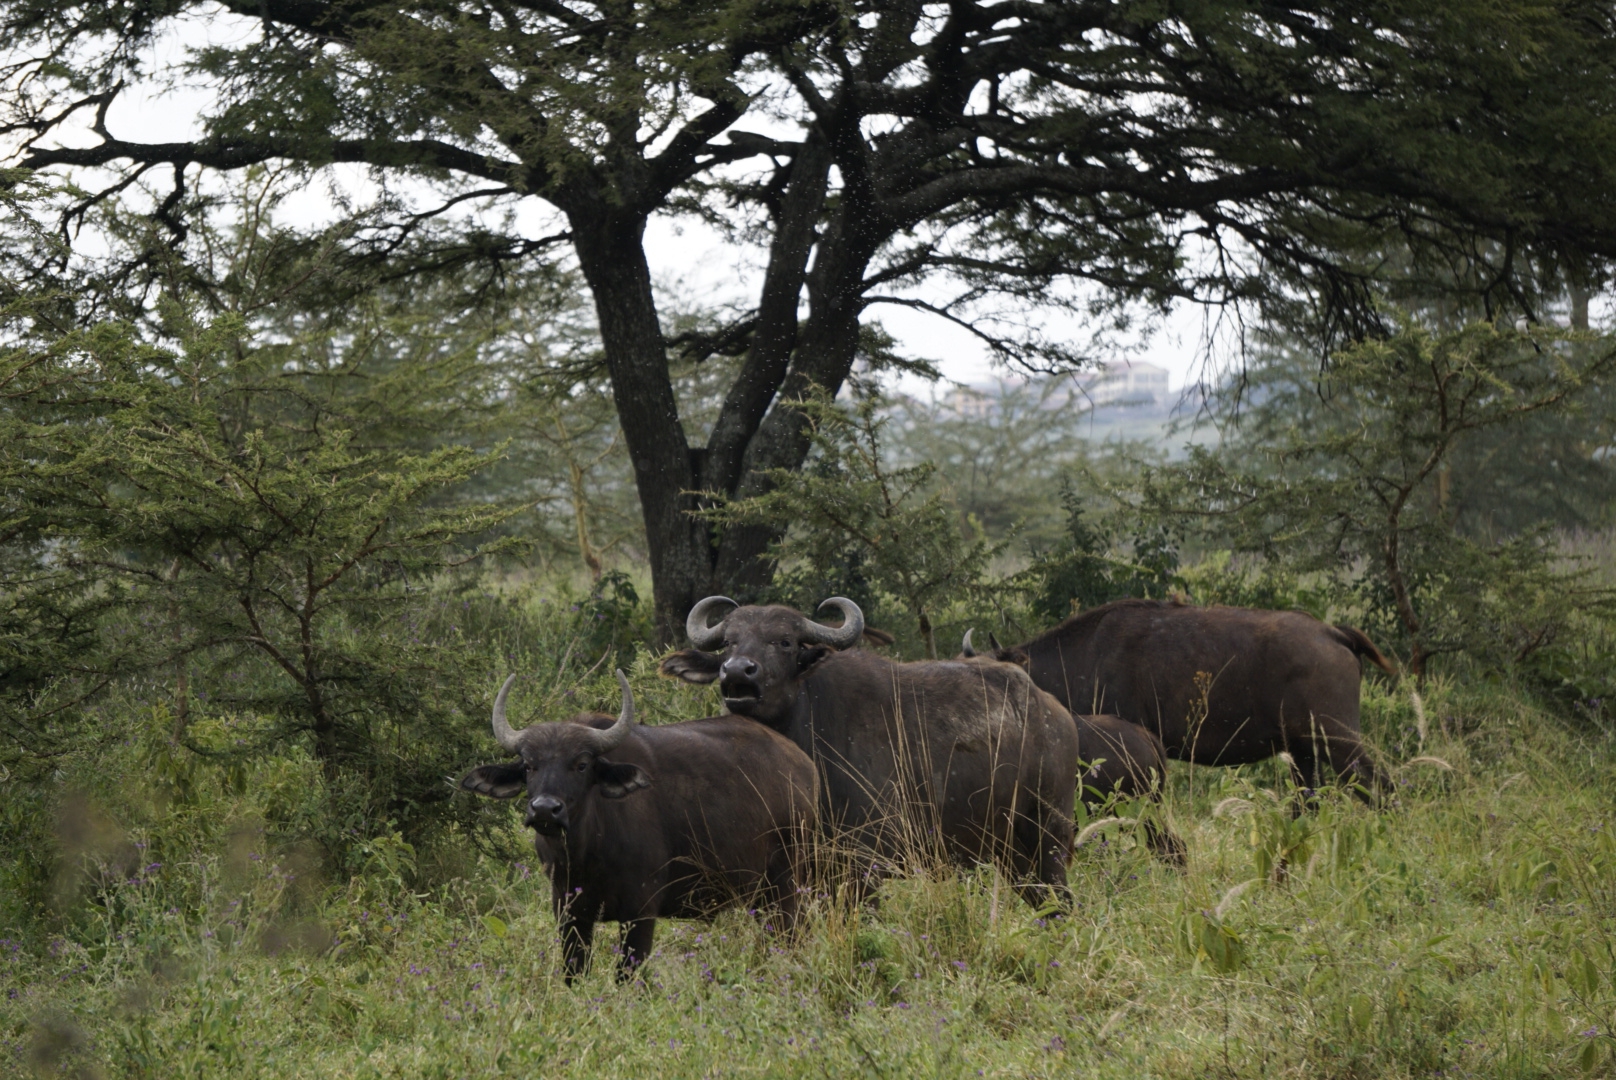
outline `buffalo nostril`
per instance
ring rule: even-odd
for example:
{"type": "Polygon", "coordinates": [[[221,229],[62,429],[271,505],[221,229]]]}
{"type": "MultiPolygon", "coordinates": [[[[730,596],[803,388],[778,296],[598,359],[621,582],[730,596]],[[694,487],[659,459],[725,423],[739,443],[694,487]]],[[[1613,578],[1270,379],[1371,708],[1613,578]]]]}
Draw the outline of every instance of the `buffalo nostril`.
{"type": "Polygon", "coordinates": [[[759,669],[759,665],[754,661],[742,658],[731,658],[722,665],[721,673],[726,678],[755,676],[759,669]]]}

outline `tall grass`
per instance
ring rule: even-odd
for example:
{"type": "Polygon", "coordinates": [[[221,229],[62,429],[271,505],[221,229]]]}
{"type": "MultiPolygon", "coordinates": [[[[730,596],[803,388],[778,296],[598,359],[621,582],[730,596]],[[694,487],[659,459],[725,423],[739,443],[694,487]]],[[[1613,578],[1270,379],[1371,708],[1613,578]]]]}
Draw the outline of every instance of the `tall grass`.
{"type": "MultiPolygon", "coordinates": [[[[1329,791],[1314,814],[1292,819],[1278,764],[1232,770],[1173,768],[1163,810],[1190,849],[1182,872],[1152,859],[1126,824],[1101,827],[1074,857],[1074,910],[1058,919],[1021,903],[996,871],[936,869],[885,883],[876,906],[842,903],[820,890],[794,938],[774,937],[742,910],[702,923],[662,922],[655,955],[630,984],[613,981],[611,928],[599,935],[593,972],[566,988],[547,893],[511,809],[489,804],[497,842],[460,850],[456,870],[423,887],[416,849],[386,834],[364,840],[356,866],[334,869],[295,845],[276,847],[261,824],[317,794],[321,772],[294,754],[256,762],[246,776],[204,762],[178,791],[150,766],[161,715],[130,716],[131,739],[96,759],[97,775],[67,773],[50,794],[0,783],[0,807],[10,822],[44,814],[54,822],[52,850],[8,855],[10,874],[50,868],[49,902],[0,943],[0,1074],[127,1077],[798,1076],[1269,1076],[1348,1077],[1612,1075],[1616,990],[1616,753],[1610,730],[1556,717],[1504,684],[1428,683],[1421,725],[1407,690],[1366,683],[1366,725],[1398,784],[1394,803],[1378,813],[1329,791]]],[[[640,666],[635,685],[648,717],[698,714],[703,704],[640,666]]]]}

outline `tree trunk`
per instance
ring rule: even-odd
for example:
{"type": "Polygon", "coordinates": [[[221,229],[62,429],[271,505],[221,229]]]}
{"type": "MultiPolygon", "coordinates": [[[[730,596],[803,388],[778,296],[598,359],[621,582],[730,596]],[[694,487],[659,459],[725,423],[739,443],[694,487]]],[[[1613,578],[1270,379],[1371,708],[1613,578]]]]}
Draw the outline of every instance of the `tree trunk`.
{"type": "Polygon", "coordinates": [[[1388,518],[1388,531],[1383,552],[1383,557],[1398,616],[1411,643],[1409,671],[1415,678],[1417,686],[1423,686],[1427,655],[1423,647],[1421,635],[1422,624],[1415,610],[1409,588],[1400,566],[1400,514],[1394,511],[1388,518]]]}
{"type": "Polygon", "coordinates": [[[580,557],[595,582],[602,577],[603,563],[593,548],[588,528],[587,511],[587,493],[584,482],[584,470],[574,461],[569,461],[570,485],[580,557]]]}
{"type": "Polygon", "coordinates": [[[811,132],[794,160],[787,189],[783,197],[760,296],[756,327],[742,370],[728,392],[708,442],[701,478],[706,490],[733,493],[741,482],[747,452],[786,377],[799,341],[798,311],[808,260],[813,249],[831,161],[829,149],[822,138],[811,132]]]}
{"type": "Polygon", "coordinates": [[[728,529],[715,545],[709,525],[690,514],[701,507],[698,487],[741,498],[767,490],[766,470],[799,467],[811,446],[806,421],[790,404],[818,386],[834,394],[846,379],[856,356],[861,279],[876,245],[860,239],[849,243],[845,216],[821,237],[814,271],[806,272],[829,165],[828,155],[810,141],[794,171],[765,282],[757,335],[742,374],[730,391],[707,449],[692,449],[679,416],[643,244],[644,219],[606,207],[568,211],[580,265],[593,297],[620,425],[634,470],[651,565],[657,644],[667,646],[682,638],[684,617],[695,602],[714,591],[751,601],[768,585],[772,571],[764,555],[776,536],[772,529],[728,529]],[[806,326],[798,329],[795,308],[806,277],[812,306],[806,326]]]}
{"type": "Polygon", "coordinates": [[[692,449],[678,411],[643,245],[644,215],[604,205],[583,194],[568,209],[574,246],[593,297],[619,421],[634,470],[651,566],[657,642],[663,647],[682,639],[685,614],[702,597],[719,591],[744,602],[756,599],[773,576],[765,553],[778,534],[766,528],[731,528],[715,540],[708,524],[690,515],[702,505],[697,489],[743,498],[766,491],[768,470],[800,467],[811,445],[805,417],[789,405],[819,387],[834,395],[844,383],[856,358],[864,272],[886,232],[863,219],[859,210],[845,205],[818,235],[832,154],[820,139],[809,137],[794,161],[760,298],[757,328],[742,372],[729,391],[707,447],[692,449]],[[806,325],[798,327],[797,306],[805,283],[811,305],[806,325]]]}
{"type": "Polygon", "coordinates": [[[697,505],[692,457],[672,387],[643,244],[644,218],[605,210],[594,214],[569,213],[581,269],[592,291],[617,413],[634,472],[651,566],[657,642],[662,647],[679,640],[688,609],[712,588],[706,524],[688,515],[697,505]]]}
{"type": "MultiPolygon", "coordinates": [[[[768,491],[768,470],[800,467],[811,447],[811,438],[805,416],[788,403],[805,398],[815,387],[833,395],[839,391],[856,361],[863,277],[876,245],[863,238],[869,235],[856,221],[850,224],[844,211],[821,238],[812,273],[807,277],[811,313],[799,336],[794,357],[772,409],[762,420],[748,446],[733,495],[741,499],[768,491]]],[[[745,597],[754,595],[768,585],[772,571],[765,554],[779,533],[767,527],[748,526],[726,530],[717,554],[716,577],[745,597]]]]}

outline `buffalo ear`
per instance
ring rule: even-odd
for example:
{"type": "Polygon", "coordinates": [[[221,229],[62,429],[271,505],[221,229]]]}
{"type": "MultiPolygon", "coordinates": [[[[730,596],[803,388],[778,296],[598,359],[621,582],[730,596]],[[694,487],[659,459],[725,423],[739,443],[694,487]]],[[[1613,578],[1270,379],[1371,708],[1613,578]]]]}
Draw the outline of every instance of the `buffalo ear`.
{"type": "Polygon", "coordinates": [[[896,638],[891,633],[875,628],[867,626],[862,630],[862,637],[865,641],[878,646],[887,647],[894,644],[896,638]]]}
{"type": "Polygon", "coordinates": [[[602,796],[611,799],[622,799],[633,792],[650,786],[652,782],[650,775],[643,769],[633,763],[614,763],[598,757],[595,763],[595,778],[602,796]]]}
{"type": "Polygon", "coordinates": [[[1030,656],[1022,650],[1013,648],[1000,648],[996,654],[996,659],[1002,662],[1010,663],[1030,671],[1030,656]]]}
{"type": "Polygon", "coordinates": [[[660,672],[664,675],[680,679],[695,684],[709,684],[716,680],[720,673],[722,661],[717,656],[698,650],[691,649],[673,653],[663,659],[660,664],[660,672]]]}
{"type": "Polygon", "coordinates": [[[460,788],[496,799],[508,799],[523,793],[526,788],[526,769],[520,764],[480,765],[466,774],[460,782],[460,788]]]}
{"type": "Polygon", "coordinates": [[[799,649],[797,660],[797,675],[800,677],[806,674],[834,651],[826,646],[806,646],[799,649]]]}

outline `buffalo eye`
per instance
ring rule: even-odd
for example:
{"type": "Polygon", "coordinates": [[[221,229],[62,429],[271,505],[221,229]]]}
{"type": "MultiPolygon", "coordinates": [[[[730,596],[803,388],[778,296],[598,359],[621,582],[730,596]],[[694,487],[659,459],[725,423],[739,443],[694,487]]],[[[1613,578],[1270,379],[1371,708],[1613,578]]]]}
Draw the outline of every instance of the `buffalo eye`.
{"type": "Polygon", "coordinates": [[[573,771],[582,773],[588,770],[590,766],[590,759],[586,757],[580,757],[573,763],[572,767],[573,771]]]}
{"type": "Polygon", "coordinates": [[[781,639],[778,643],[779,647],[786,650],[790,650],[795,648],[795,643],[789,639],[781,639]]]}

